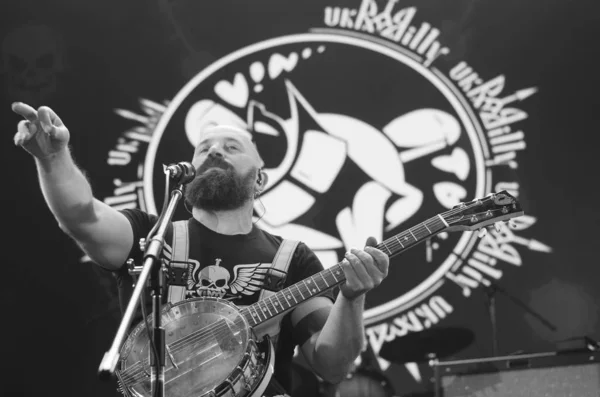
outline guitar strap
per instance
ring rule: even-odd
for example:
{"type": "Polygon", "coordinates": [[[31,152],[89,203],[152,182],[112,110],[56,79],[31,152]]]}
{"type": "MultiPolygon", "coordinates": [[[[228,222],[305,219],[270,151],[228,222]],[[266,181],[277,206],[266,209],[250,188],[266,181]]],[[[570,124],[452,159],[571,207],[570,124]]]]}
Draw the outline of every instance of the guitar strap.
{"type": "Polygon", "coordinates": [[[189,252],[189,237],[187,224],[188,220],[174,221],[173,224],[172,257],[169,266],[168,302],[174,304],[186,298],[187,282],[189,274],[189,266],[188,262],[189,252]]]}
{"type": "MultiPolygon", "coordinates": [[[[267,271],[268,277],[274,273],[282,274],[286,275],[294,253],[299,241],[294,240],[290,240],[284,239],[281,244],[272,262],[272,266],[267,271]]],[[[259,300],[263,300],[277,292],[278,291],[270,291],[266,289],[262,289],[259,300]]]]}
{"type": "MultiPolygon", "coordinates": [[[[286,275],[294,253],[299,241],[284,239],[281,244],[272,262],[271,268],[267,270],[268,278],[270,274],[277,273],[286,275]]],[[[283,316],[280,316],[275,327],[271,328],[270,336],[274,347],[277,346],[278,339],[281,323],[283,316]]],[[[270,291],[266,289],[262,289],[258,300],[263,300],[276,293],[276,291],[270,291]]]]}

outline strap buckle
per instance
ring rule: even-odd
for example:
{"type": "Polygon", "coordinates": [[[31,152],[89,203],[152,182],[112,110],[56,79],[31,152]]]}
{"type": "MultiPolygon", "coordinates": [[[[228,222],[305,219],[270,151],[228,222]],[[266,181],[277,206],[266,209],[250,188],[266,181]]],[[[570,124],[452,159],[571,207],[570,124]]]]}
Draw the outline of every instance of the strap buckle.
{"type": "Polygon", "coordinates": [[[181,286],[187,286],[188,279],[190,271],[191,265],[189,262],[177,261],[170,261],[168,267],[168,281],[170,285],[181,286]]]}
{"type": "Polygon", "coordinates": [[[276,292],[280,291],[283,287],[287,276],[287,272],[278,269],[271,266],[266,272],[264,281],[263,288],[269,291],[276,292]]]}

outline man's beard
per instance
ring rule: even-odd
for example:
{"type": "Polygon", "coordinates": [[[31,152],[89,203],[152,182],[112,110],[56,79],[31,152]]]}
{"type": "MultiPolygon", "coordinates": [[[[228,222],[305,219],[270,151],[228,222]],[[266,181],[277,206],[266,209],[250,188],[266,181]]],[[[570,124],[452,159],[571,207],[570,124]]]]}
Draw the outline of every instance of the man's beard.
{"type": "Polygon", "coordinates": [[[248,201],[253,198],[254,192],[253,186],[256,178],[256,168],[250,169],[246,175],[238,176],[232,166],[223,160],[219,158],[210,157],[198,168],[196,178],[188,184],[185,189],[185,199],[188,204],[195,207],[210,211],[217,211],[230,210],[239,208],[248,201]],[[207,172],[204,171],[212,167],[216,167],[220,169],[213,169],[207,172]]]}

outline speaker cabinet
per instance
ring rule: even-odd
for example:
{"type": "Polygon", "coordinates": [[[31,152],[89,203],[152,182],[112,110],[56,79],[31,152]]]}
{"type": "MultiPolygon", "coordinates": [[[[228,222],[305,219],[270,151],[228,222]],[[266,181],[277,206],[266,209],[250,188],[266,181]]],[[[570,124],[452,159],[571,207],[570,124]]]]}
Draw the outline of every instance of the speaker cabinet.
{"type": "Polygon", "coordinates": [[[592,397],[600,397],[600,352],[559,353],[551,352],[534,354],[454,361],[432,362],[435,378],[436,397],[592,397]]]}

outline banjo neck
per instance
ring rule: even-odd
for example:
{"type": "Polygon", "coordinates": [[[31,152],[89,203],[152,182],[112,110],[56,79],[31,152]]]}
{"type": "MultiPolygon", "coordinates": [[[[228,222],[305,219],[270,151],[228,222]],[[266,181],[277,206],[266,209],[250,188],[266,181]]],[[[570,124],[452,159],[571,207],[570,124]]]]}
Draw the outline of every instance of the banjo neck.
{"type": "MultiPolygon", "coordinates": [[[[375,247],[390,257],[397,255],[443,231],[473,231],[523,215],[523,210],[515,198],[505,190],[467,203],[462,203],[445,212],[439,214],[409,229],[387,239],[375,247]]],[[[346,281],[340,263],[333,266],[282,290],[243,309],[242,313],[253,327],[290,310],[301,303],[313,297],[323,293],[346,281]]]]}
{"type": "MultiPolygon", "coordinates": [[[[245,307],[241,311],[252,328],[267,321],[272,318],[289,311],[306,300],[324,293],[345,281],[345,276],[339,261],[337,264],[311,276],[251,305],[245,307]]],[[[412,247],[446,229],[448,225],[441,216],[437,215],[419,224],[384,241],[375,247],[389,256],[390,258],[412,247]]]]}

